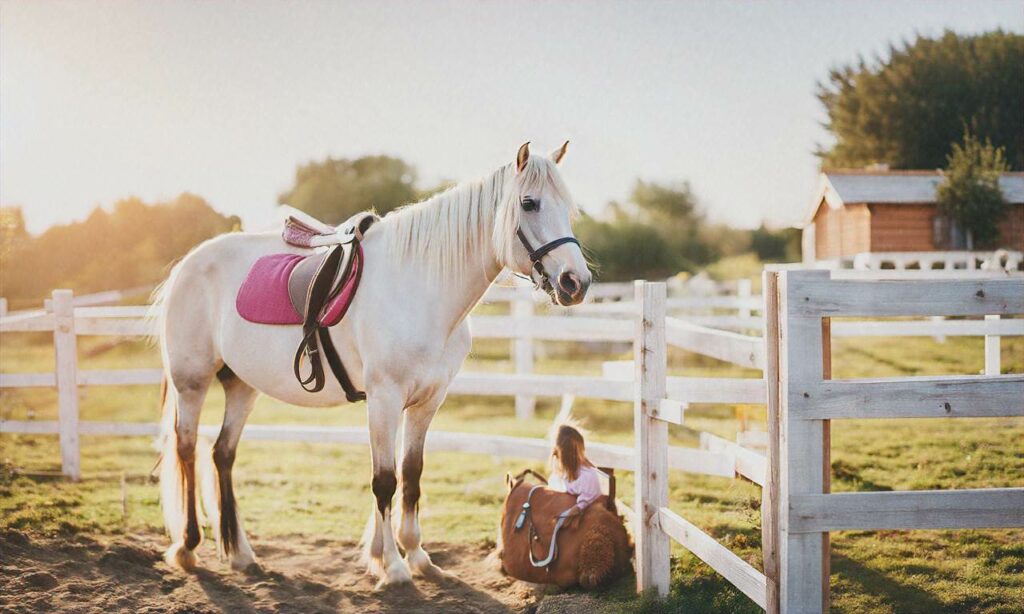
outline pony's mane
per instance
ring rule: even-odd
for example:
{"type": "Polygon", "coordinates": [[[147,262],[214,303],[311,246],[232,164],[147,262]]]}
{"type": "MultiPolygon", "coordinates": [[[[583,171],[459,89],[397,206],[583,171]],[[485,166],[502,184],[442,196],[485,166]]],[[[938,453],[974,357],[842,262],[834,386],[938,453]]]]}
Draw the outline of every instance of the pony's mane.
{"type": "Polygon", "coordinates": [[[522,173],[516,173],[512,164],[505,165],[485,178],[461,183],[421,202],[404,206],[385,215],[378,227],[386,233],[387,251],[392,257],[402,260],[413,258],[426,264],[430,274],[439,278],[458,278],[475,271],[483,274],[484,263],[473,257],[483,250],[490,250],[499,266],[506,266],[513,262],[521,211],[516,195],[538,192],[548,185],[570,209],[570,215],[575,216],[577,210],[553,161],[543,156],[530,156],[522,173]]]}

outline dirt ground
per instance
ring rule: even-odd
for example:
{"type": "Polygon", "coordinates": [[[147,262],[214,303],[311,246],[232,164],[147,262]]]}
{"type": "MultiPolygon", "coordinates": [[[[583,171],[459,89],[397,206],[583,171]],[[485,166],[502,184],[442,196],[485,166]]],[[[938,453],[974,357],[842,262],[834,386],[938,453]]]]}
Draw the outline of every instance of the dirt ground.
{"type": "Polygon", "coordinates": [[[473,545],[426,544],[435,562],[459,578],[439,585],[419,578],[415,585],[375,591],[375,580],[364,573],[355,543],[299,537],[267,540],[254,539],[254,547],[261,558],[261,569],[232,573],[225,562],[218,561],[209,542],[200,547],[204,569],[191,575],[167,567],[159,554],[165,546],[163,537],[155,533],[109,538],[70,537],[41,539],[14,531],[0,534],[0,612],[117,612],[199,614],[210,612],[366,612],[456,612],[479,613],[532,612],[541,596],[535,588],[502,575],[487,559],[488,550],[473,545]]]}

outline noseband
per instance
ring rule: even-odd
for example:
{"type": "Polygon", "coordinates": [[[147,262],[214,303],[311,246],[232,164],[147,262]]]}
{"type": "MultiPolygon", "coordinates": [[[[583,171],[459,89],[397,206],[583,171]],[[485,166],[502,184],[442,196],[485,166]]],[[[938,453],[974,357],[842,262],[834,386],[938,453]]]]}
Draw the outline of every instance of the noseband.
{"type": "Polygon", "coordinates": [[[538,286],[550,285],[550,278],[545,270],[541,259],[550,252],[559,246],[570,243],[580,246],[579,241],[574,237],[564,237],[556,239],[541,246],[535,249],[531,245],[520,227],[517,231],[517,235],[526,250],[533,265],[534,270],[540,275],[541,281],[538,286]]]}

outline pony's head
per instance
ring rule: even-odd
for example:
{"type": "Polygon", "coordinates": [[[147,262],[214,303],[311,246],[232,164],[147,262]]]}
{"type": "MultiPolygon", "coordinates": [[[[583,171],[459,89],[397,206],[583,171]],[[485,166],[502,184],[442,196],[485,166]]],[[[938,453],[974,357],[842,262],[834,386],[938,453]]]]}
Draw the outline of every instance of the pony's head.
{"type": "Polygon", "coordinates": [[[494,244],[504,265],[513,271],[530,277],[537,287],[545,290],[557,304],[565,306],[576,305],[584,299],[592,277],[581,249],[572,232],[572,222],[577,213],[577,208],[562,179],[558,167],[565,154],[568,141],[549,156],[530,155],[528,142],[521,146],[516,157],[513,187],[508,193],[495,226],[494,244]]]}

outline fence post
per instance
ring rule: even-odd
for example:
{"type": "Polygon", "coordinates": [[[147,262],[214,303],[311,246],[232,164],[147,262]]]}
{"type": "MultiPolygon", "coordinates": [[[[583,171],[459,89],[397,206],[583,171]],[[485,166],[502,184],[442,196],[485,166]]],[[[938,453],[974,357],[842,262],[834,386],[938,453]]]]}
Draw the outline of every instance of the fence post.
{"type": "MultiPolygon", "coordinates": [[[[1001,371],[1001,362],[1000,347],[1001,341],[1000,336],[985,334],[985,362],[984,375],[999,375],[1001,371]]],[[[986,315],[984,320],[991,321],[999,321],[1000,315],[995,315],[986,315]]]]}
{"type": "Polygon", "coordinates": [[[59,423],[59,438],[63,475],[74,481],[78,481],[81,477],[78,427],[79,413],[77,383],[77,346],[74,322],[73,294],[71,290],[54,290],[52,294],[52,305],[54,316],[55,377],[58,397],[59,423]]]}
{"type": "Polygon", "coordinates": [[[765,270],[762,277],[764,336],[766,345],[766,358],[764,372],[767,391],[767,421],[768,443],[767,449],[768,473],[762,491],[762,551],[767,592],[766,602],[768,614],[779,614],[780,603],[779,584],[779,465],[780,439],[779,354],[779,317],[777,285],[778,273],[765,270]]]}
{"type": "Polygon", "coordinates": [[[638,592],[654,588],[660,596],[668,595],[670,572],[669,536],[660,529],[658,510],[668,505],[668,442],[667,423],[652,417],[665,397],[666,385],[666,345],[665,330],[666,284],[637,281],[635,285],[635,299],[638,309],[634,341],[635,391],[634,424],[636,464],[635,483],[635,531],[638,592]]]}
{"type": "Polygon", "coordinates": [[[804,302],[800,287],[802,283],[827,281],[830,277],[829,271],[781,271],[778,280],[778,293],[780,320],[779,374],[781,431],[779,496],[780,558],[780,610],[783,614],[825,612],[828,580],[823,562],[825,541],[822,533],[794,533],[789,530],[790,498],[795,495],[814,495],[824,493],[827,483],[824,473],[827,457],[824,450],[825,431],[823,421],[807,419],[792,411],[793,402],[804,395],[825,377],[824,346],[822,317],[797,315],[793,307],[804,302]]]}
{"type": "MultiPolygon", "coordinates": [[[[530,327],[522,324],[521,320],[532,318],[534,314],[534,302],[531,293],[523,287],[517,287],[515,298],[512,303],[512,315],[515,320],[516,337],[513,343],[513,351],[516,373],[521,375],[533,373],[534,357],[534,347],[533,340],[529,333],[530,327]]],[[[517,419],[530,419],[534,417],[536,401],[536,396],[517,395],[515,399],[515,414],[517,419]]]]}

